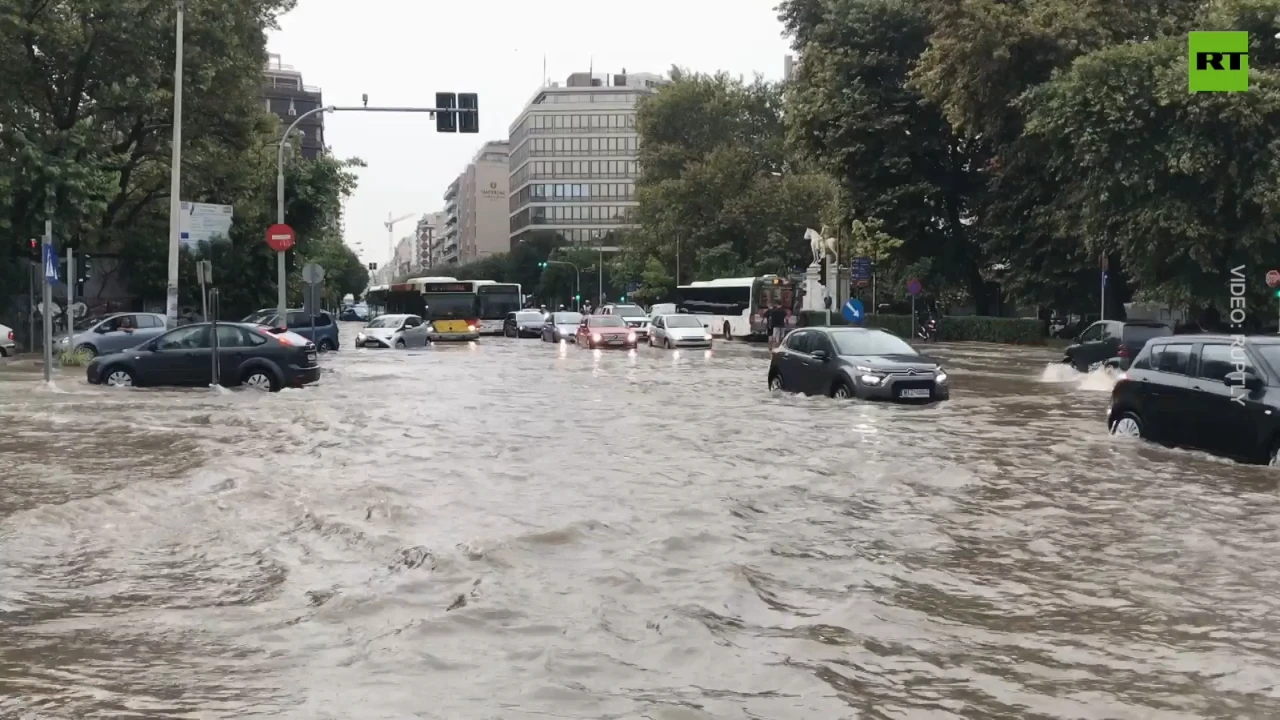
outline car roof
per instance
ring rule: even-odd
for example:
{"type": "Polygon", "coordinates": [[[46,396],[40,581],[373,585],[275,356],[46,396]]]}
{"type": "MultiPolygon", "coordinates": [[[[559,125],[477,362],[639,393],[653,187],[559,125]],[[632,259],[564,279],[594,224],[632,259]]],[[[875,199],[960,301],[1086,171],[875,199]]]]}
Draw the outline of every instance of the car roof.
{"type": "Polygon", "coordinates": [[[1167,328],[1171,327],[1167,323],[1151,320],[1127,320],[1122,323],[1123,325],[1130,326],[1162,327],[1167,328]]]}
{"type": "Polygon", "coordinates": [[[1271,345],[1280,344],[1280,336],[1254,334],[1250,335],[1232,335],[1221,333],[1186,333],[1154,338],[1147,342],[1157,344],[1184,344],[1200,342],[1227,343],[1237,342],[1241,339],[1253,344],[1262,344],[1271,345]]]}

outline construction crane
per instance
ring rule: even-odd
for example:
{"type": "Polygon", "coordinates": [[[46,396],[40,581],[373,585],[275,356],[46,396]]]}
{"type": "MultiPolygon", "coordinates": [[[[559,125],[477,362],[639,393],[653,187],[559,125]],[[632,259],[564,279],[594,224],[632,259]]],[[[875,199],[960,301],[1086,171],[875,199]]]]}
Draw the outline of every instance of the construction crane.
{"type": "MultiPolygon", "coordinates": [[[[388,268],[393,268],[395,257],[394,230],[394,226],[402,221],[410,219],[417,215],[413,213],[406,214],[399,217],[393,218],[392,213],[388,212],[388,220],[383,223],[388,233],[389,251],[388,268]]],[[[394,274],[394,269],[391,270],[392,274],[394,274]]]]}

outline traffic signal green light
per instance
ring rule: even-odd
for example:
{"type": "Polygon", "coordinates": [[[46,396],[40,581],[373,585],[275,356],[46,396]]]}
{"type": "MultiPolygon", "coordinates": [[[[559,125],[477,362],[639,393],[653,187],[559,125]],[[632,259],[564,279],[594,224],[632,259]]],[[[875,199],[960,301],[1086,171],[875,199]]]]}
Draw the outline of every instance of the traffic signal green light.
{"type": "Polygon", "coordinates": [[[576,295],[575,296],[575,301],[580,302],[581,300],[581,296],[582,295],[578,294],[576,295]]]}
{"type": "Polygon", "coordinates": [[[1279,298],[1280,298],[1280,288],[1277,288],[1275,291],[1275,296],[1279,298]]]}
{"type": "Polygon", "coordinates": [[[546,269],[549,263],[545,262],[539,262],[538,266],[542,269],[546,269]]]}
{"type": "Polygon", "coordinates": [[[620,297],[620,302],[625,302],[626,300],[626,294],[622,294],[620,297]]]}

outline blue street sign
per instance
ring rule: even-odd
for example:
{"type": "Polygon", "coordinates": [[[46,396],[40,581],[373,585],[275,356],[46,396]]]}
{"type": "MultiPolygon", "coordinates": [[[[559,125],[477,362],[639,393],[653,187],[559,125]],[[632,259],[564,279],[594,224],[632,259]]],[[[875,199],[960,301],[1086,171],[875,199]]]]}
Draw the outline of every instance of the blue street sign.
{"type": "Polygon", "coordinates": [[[49,281],[55,283],[59,281],[58,266],[59,268],[59,259],[53,244],[43,244],[44,276],[49,281]]]}
{"type": "Polygon", "coordinates": [[[862,323],[864,316],[864,308],[862,302],[856,298],[852,298],[842,307],[842,315],[847,322],[854,323],[862,323]]]}
{"type": "Polygon", "coordinates": [[[870,280],[874,267],[874,265],[869,257],[856,257],[851,264],[851,279],[857,281],[870,280]]]}
{"type": "Polygon", "coordinates": [[[637,282],[629,282],[626,287],[626,292],[630,294],[638,291],[641,285],[637,282]]]}

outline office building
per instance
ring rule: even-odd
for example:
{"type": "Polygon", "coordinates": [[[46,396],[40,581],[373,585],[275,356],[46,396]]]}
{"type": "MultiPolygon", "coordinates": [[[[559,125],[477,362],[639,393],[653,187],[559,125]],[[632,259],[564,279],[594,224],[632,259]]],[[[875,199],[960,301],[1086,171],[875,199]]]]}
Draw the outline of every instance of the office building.
{"type": "MultiPolygon", "coordinates": [[[[321,91],[319,87],[305,85],[300,72],[290,65],[283,64],[279,54],[270,54],[264,72],[264,98],[266,109],[280,118],[282,129],[287,128],[303,114],[323,104],[321,91]]],[[[325,151],[324,126],[324,113],[317,113],[301,121],[294,132],[299,139],[303,157],[313,159],[325,151]]]]}
{"type": "Polygon", "coordinates": [[[436,241],[441,237],[445,227],[446,217],[444,212],[425,213],[420,219],[416,227],[417,245],[417,254],[415,270],[420,271],[431,270],[435,265],[435,253],[436,241]]]}
{"type": "Polygon", "coordinates": [[[434,266],[445,266],[458,264],[459,257],[458,248],[459,222],[459,192],[464,177],[460,176],[449,185],[444,195],[444,211],[445,221],[443,229],[433,249],[434,266]]]}
{"type": "Polygon", "coordinates": [[[510,128],[509,236],[511,248],[536,232],[555,232],[573,246],[612,246],[616,232],[636,227],[635,182],[639,174],[637,158],[638,138],[635,126],[637,101],[667,82],[660,76],[648,73],[629,73],[597,77],[585,72],[572,74],[563,86],[556,83],[538,90],[510,128]]]}
{"type": "Polygon", "coordinates": [[[507,187],[509,182],[508,143],[504,141],[490,141],[484,145],[463,173],[459,187],[458,220],[459,261],[463,264],[510,250],[508,196],[507,187]]]}

